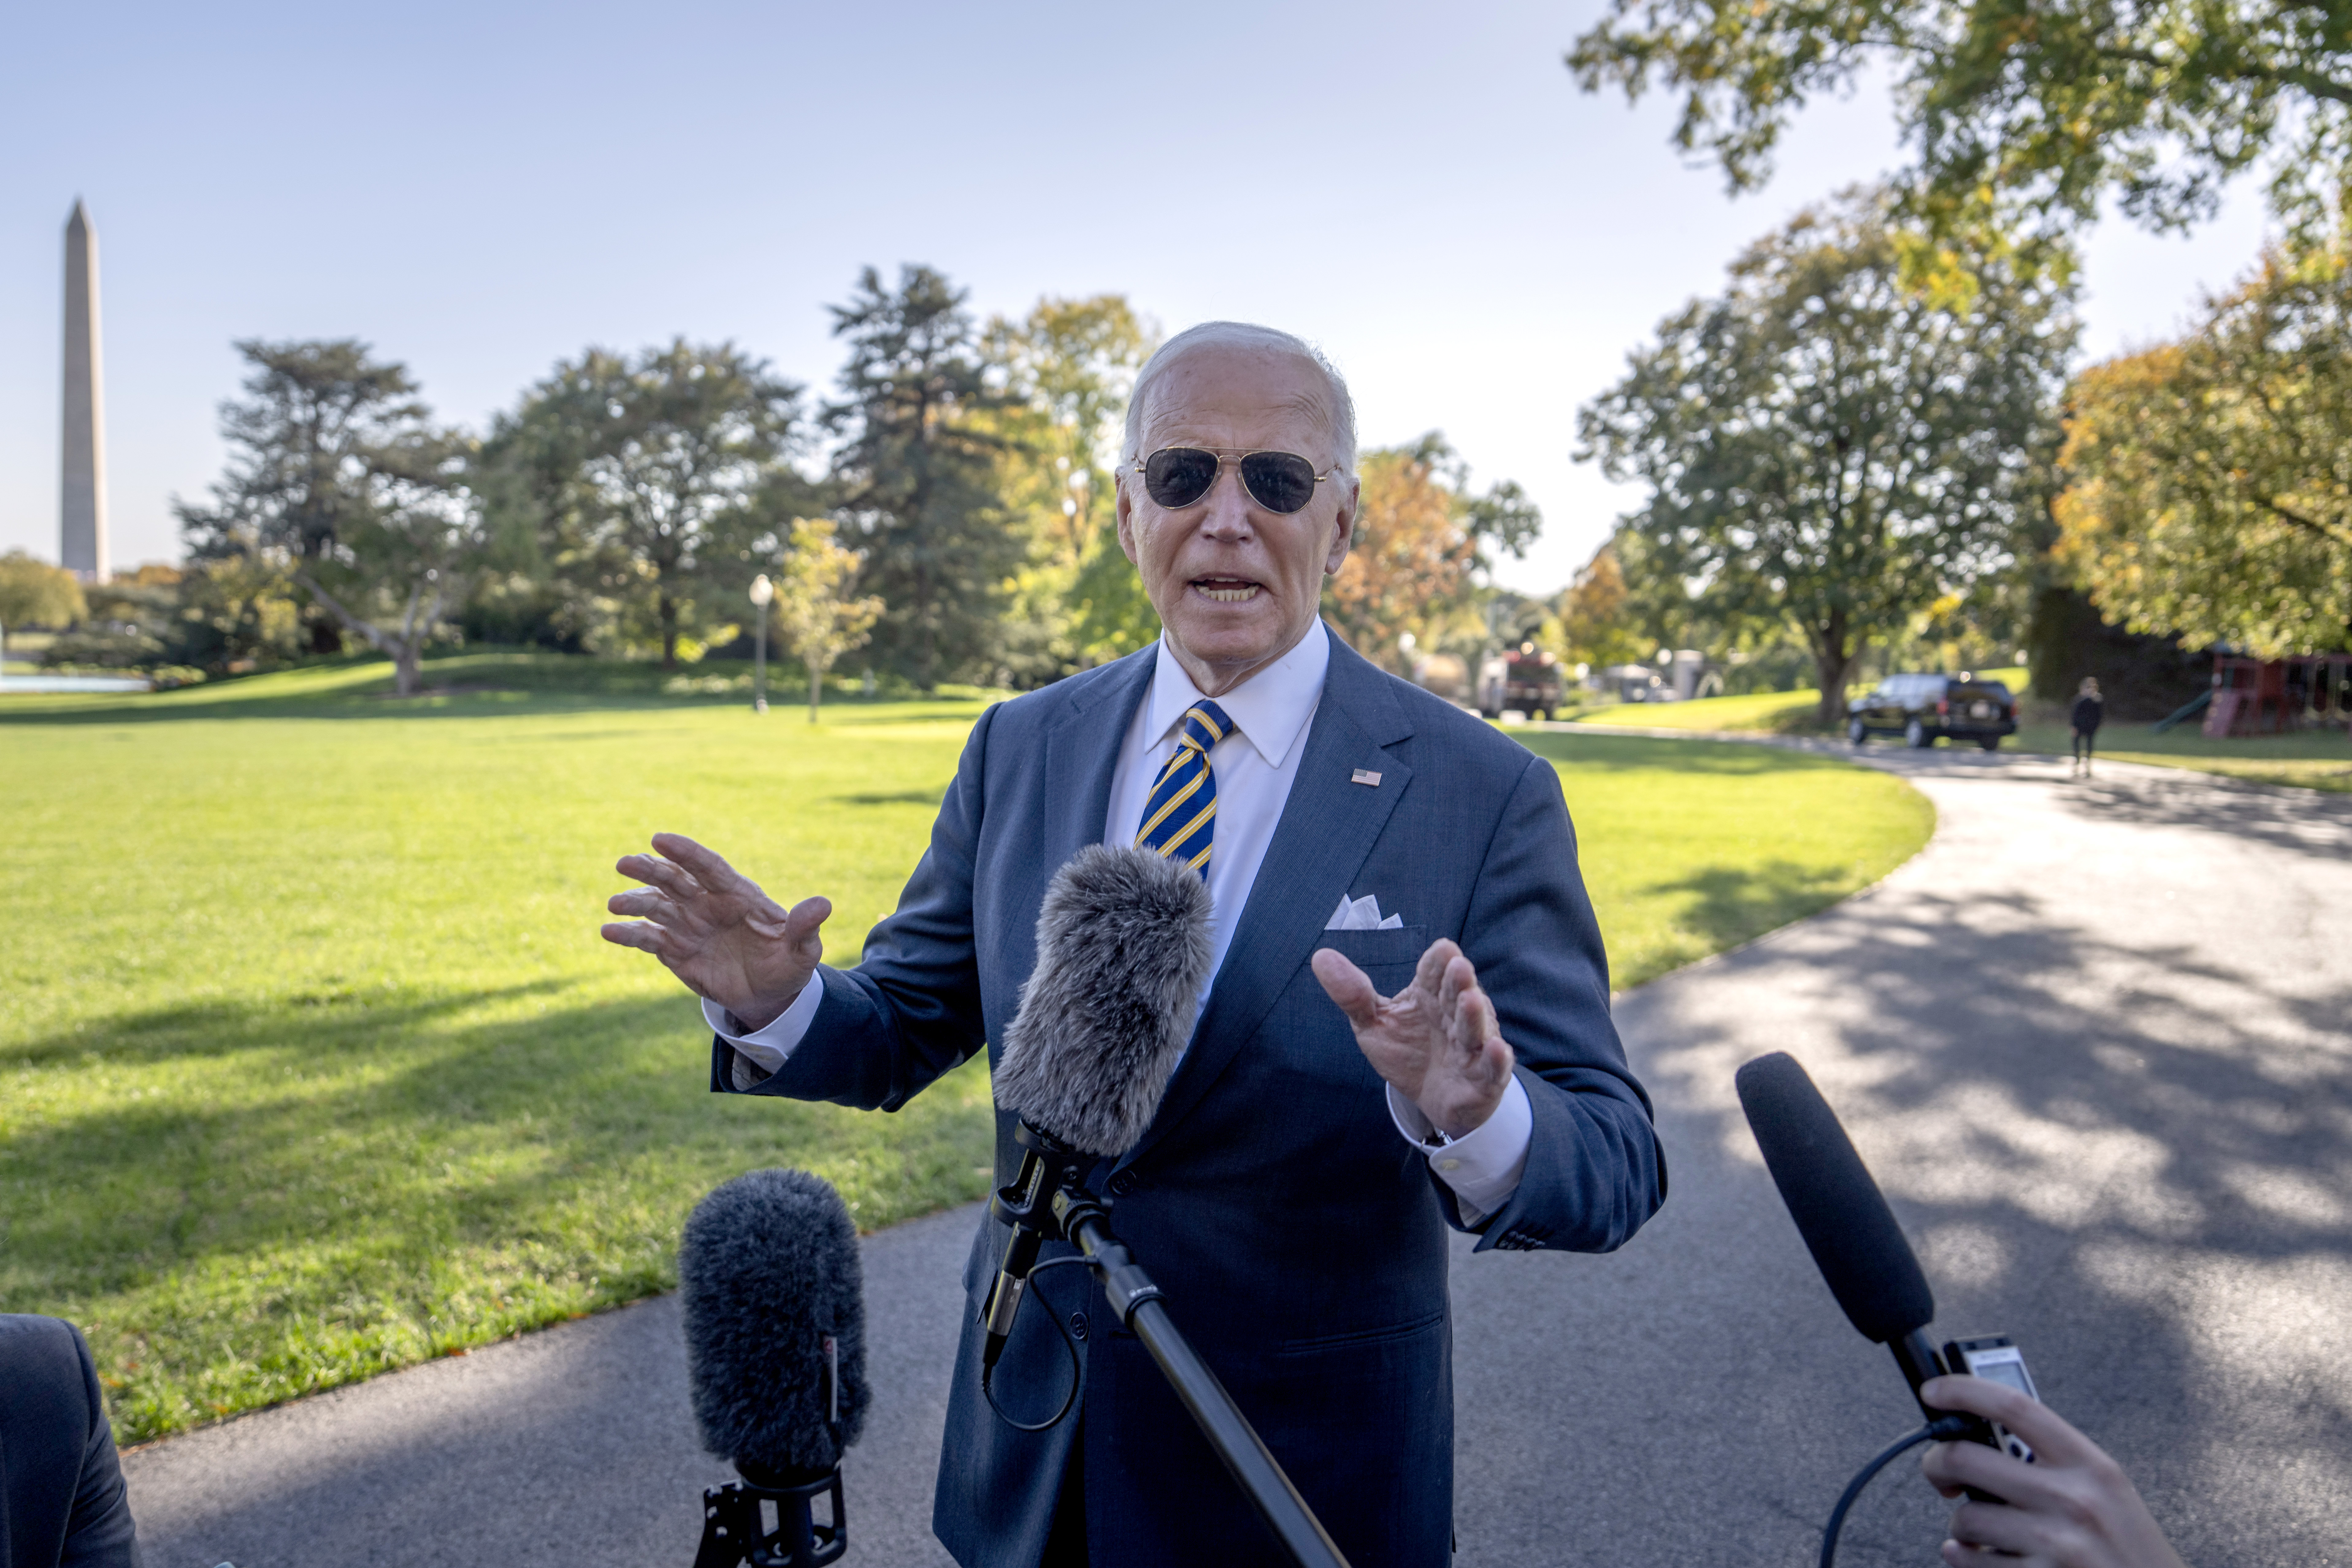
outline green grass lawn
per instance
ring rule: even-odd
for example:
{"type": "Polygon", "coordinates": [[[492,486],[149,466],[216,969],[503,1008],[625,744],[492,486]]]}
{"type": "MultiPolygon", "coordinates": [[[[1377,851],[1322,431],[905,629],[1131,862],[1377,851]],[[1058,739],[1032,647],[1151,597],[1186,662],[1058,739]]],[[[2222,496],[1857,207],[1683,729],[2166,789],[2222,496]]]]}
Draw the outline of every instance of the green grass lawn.
{"type": "Polygon", "coordinates": [[[1612,704],[1582,710],[1571,718],[1572,722],[1645,728],[1782,733],[1809,731],[1816,729],[1817,692],[1806,690],[1795,692],[1772,692],[1704,699],[1689,702],[1612,704]]]}
{"type": "MultiPolygon", "coordinates": [[[[129,1443],[667,1289],[679,1222],[703,1191],[741,1169],[789,1163],[826,1175],[868,1228],[982,1194],[990,1141],[984,1073],[968,1067],[893,1117],[706,1093],[708,1046],[692,1005],[658,966],[596,938],[614,858],[667,826],[718,845],[785,898],[821,889],[836,900],[832,957],[847,963],[918,855],[981,696],[834,706],[816,728],[788,706],[764,718],[640,668],[547,657],[468,655],[433,662],[439,696],[393,701],[383,663],[320,668],[152,696],[0,700],[0,775],[16,841],[0,895],[0,1310],[58,1312],[88,1330],[129,1443]]],[[[1931,825],[1926,804],[1893,780],[1829,760],[1737,747],[1522,732],[1561,767],[1621,986],[1788,921],[1868,881],[1916,848],[1931,825]]],[[[734,671],[701,666],[692,683],[726,685],[734,671]]]]}
{"type": "Polygon", "coordinates": [[[1624,989],[1800,918],[1877,880],[1917,850],[1934,829],[1933,809],[1923,796],[1890,775],[1811,753],[1727,742],[1585,735],[1571,731],[1514,730],[1515,736],[1558,766],[1578,837],[1580,864],[1603,927],[1615,987],[1624,989]]]}

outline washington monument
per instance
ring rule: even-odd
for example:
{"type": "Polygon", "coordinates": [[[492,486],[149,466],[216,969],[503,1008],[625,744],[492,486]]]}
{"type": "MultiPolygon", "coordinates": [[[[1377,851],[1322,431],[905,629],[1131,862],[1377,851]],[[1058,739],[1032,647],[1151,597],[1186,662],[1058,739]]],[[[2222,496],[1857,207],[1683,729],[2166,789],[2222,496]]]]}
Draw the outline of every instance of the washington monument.
{"type": "Polygon", "coordinates": [[[78,200],[67,226],[63,395],[60,564],[87,583],[104,583],[109,575],[108,527],[97,240],[84,205],[78,200]]]}

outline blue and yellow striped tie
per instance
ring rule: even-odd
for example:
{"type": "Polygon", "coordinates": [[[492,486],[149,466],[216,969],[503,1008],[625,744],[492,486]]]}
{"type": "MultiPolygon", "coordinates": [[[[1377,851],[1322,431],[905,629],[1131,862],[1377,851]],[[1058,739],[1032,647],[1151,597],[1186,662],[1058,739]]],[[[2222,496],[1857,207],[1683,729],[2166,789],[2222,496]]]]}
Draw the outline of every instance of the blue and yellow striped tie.
{"type": "Polygon", "coordinates": [[[1207,879],[1215,811],[1215,785],[1208,752],[1234,729],[1230,720],[1214,702],[1204,700],[1187,710],[1179,728],[1178,748],[1154,782],[1136,840],[1139,846],[1181,861],[1207,879]]]}

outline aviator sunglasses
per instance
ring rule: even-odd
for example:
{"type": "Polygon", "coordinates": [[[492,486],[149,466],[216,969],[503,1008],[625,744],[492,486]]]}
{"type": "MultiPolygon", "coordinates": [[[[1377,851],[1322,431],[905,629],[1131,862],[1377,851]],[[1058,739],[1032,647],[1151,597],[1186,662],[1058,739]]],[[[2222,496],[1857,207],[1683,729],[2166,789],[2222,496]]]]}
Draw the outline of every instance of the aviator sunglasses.
{"type": "Polygon", "coordinates": [[[1160,449],[1133,466],[1143,477],[1146,490],[1155,503],[1171,510],[1192,506],[1205,498],[1227,461],[1237,465],[1244,485],[1254,500],[1268,511],[1286,515],[1299,511],[1313,500],[1317,487],[1337,470],[1337,464],[1318,475],[1308,459],[1293,453],[1271,450],[1251,451],[1231,460],[1205,448],[1174,447],[1160,449]]]}

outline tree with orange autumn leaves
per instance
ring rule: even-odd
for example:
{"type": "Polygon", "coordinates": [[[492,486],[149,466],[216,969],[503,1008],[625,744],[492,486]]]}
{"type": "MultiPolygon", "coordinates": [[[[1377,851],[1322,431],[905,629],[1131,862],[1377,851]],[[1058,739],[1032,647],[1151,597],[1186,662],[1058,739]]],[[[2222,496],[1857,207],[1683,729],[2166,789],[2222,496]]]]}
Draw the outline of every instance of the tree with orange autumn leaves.
{"type": "Polygon", "coordinates": [[[1325,615],[1359,651],[1387,668],[1409,674],[1412,660],[1400,650],[1400,637],[1410,633],[1421,651],[1433,651],[1450,633],[1480,631],[1473,600],[1479,574],[1492,565],[1495,551],[1520,557],[1541,527],[1540,513],[1515,482],[1500,481],[1480,495],[1470,491],[1467,469],[1439,433],[1432,432],[1411,445],[1369,451],[1358,463],[1361,489],[1354,544],[1339,574],[1326,585],[1325,615]]]}

